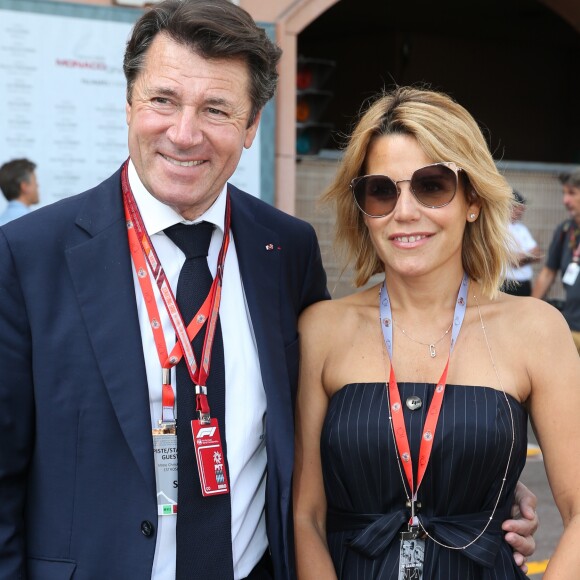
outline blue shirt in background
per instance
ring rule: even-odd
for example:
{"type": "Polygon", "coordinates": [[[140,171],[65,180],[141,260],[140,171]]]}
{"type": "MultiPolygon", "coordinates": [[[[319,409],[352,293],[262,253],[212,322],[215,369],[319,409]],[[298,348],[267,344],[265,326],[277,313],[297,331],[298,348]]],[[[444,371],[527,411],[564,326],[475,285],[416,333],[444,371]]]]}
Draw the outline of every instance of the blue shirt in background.
{"type": "Polygon", "coordinates": [[[16,200],[11,200],[5,210],[0,216],[0,226],[5,224],[17,218],[27,214],[30,208],[21,202],[16,200]]]}

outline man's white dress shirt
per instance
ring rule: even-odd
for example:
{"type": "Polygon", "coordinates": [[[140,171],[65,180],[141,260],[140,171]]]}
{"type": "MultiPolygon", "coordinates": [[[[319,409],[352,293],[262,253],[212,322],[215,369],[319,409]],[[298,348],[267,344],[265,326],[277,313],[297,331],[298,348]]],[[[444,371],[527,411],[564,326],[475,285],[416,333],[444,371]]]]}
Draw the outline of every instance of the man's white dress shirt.
{"type": "MultiPolygon", "coordinates": [[[[233,236],[230,231],[230,243],[225,263],[220,313],[224,347],[226,386],[226,426],[220,425],[221,435],[226,437],[230,479],[233,563],[235,580],[245,578],[260,559],[267,547],[265,516],[266,457],[265,436],[266,397],[261,377],[256,343],[245,298],[233,236]]],[[[176,290],[179,273],[186,257],[162,230],[177,223],[190,223],[172,208],[155,199],[143,186],[131,161],[128,174],[131,188],[146,228],[174,294],[176,290]]],[[[134,268],[133,274],[148,384],[152,428],[156,427],[161,415],[161,369],[145,304],[134,268]]],[[[152,576],[152,580],[173,580],[175,576],[175,544],[176,516],[158,516],[158,530],[152,576]]],[[[208,264],[213,277],[216,273],[218,256],[223,238],[227,186],[218,198],[196,222],[205,221],[215,224],[208,255],[208,264]]],[[[155,283],[152,283],[169,353],[175,344],[175,332],[155,283]]],[[[175,373],[172,369],[172,385],[175,390],[175,373]]]]}

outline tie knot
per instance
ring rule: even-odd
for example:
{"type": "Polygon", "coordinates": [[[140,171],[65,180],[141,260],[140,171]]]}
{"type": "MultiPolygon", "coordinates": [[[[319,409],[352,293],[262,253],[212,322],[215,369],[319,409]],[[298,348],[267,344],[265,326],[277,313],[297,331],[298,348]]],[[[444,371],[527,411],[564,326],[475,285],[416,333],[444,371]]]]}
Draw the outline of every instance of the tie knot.
{"type": "Polygon", "coordinates": [[[208,254],[211,237],[214,229],[214,225],[204,221],[198,224],[187,225],[183,224],[177,224],[165,229],[164,232],[178,247],[185,255],[187,260],[200,257],[206,257],[208,254]]]}

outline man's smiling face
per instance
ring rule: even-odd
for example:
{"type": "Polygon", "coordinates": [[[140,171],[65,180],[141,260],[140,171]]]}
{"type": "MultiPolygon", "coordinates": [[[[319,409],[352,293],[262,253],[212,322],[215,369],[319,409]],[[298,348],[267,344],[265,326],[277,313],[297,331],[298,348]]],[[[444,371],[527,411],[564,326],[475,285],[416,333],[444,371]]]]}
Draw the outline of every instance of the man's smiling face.
{"type": "Polygon", "coordinates": [[[251,145],[256,134],[260,115],[248,128],[251,106],[249,91],[249,76],[247,64],[241,59],[206,59],[161,32],[155,38],[147,52],[144,67],[137,78],[126,111],[129,130],[129,152],[138,174],[145,187],[158,200],[174,208],[186,219],[195,219],[211,206],[236,168],[243,150],[251,145]]]}

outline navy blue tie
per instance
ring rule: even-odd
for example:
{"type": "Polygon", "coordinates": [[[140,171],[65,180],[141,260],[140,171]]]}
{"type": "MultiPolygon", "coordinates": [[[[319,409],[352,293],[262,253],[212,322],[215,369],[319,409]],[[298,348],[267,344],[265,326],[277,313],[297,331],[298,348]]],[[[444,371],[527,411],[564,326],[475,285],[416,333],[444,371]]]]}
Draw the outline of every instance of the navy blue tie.
{"type": "MultiPolygon", "coordinates": [[[[178,475],[178,507],[176,541],[176,580],[233,580],[233,570],[231,538],[231,507],[229,494],[206,497],[202,496],[191,430],[191,420],[197,418],[194,386],[183,358],[176,368],[177,405],[178,475]]],[[[214,226],[206,221],[196,225],[178,224],[166,229],[165,234],[185,253],[186,259],[180,272],[176,292],[176,300],[186,325],[190,322],[207,297],[213,280],[207,262],[207,255],[214,226]]],[[[218,321],[212,350],[210,373],[207,383],[208,399],[212,418],[216,418],[219,424],[224,454],[227,458],[225,430],[225,375],[223,345],[221,326],[218,321]]],[[[200,362],[207,323],[202,328],[192,343],[198,365],[200,362]]]]}

